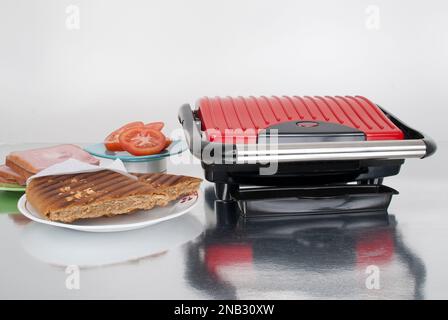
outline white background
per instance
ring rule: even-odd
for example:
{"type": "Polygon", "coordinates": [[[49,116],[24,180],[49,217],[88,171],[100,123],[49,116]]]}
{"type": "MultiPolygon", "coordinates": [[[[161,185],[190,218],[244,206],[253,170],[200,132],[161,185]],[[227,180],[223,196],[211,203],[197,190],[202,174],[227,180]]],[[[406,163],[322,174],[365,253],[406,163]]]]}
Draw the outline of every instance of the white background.
{"type": "Polygon", "coordinates": [[[132,120],[164,120],[170,129],[178,128],[177,111],[182,102],[193,102],[203,95],[237,95],[286,94],[307,95],[360,94],[368,97],[398,116],[404,121],[440,141],[447,139],[448,27],[448,2],[443,0],[417,1],[354,0],[336,1],[188,0],[151,1],[147,0],[0,0],[0,143],[31,142],[98,142],[115,127],[132,120]],[[67,28],[67,5],[76,5],[80,11],[80,30],[67,28]],[[373,13],[367,9],[372,4],[380,9],[379,29],[366,26],[373,13]]]}

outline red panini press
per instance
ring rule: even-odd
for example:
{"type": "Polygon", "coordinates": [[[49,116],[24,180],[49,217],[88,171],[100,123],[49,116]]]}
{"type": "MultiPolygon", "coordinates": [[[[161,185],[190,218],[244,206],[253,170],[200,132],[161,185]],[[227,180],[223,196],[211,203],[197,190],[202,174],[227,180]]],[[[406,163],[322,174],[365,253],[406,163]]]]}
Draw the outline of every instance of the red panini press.
{"type": "Polygon", "coordinates": [[[275,218],[283,215],[300,214],[358,213],[366,211],[387,209],[392,196],[396,191],[382,184],[384,177],[397,175],[406,158],[423,158],[432,155],[436,149],[435,143],[429,138],[408,126],[376,104],[362,96],[300,96],[263,97],[205,97],[199,100],[194,111],[188,103],[182,106],[179,113],[179,120],[184,129],[191,152],[202,161],[206,179],[215,183],[215,192],[218,200],[225,203],[238,203],[241,212],[247,217],[275,218]],[[272,174],[269,168],[274,164],[276,169],[272,174]]]}

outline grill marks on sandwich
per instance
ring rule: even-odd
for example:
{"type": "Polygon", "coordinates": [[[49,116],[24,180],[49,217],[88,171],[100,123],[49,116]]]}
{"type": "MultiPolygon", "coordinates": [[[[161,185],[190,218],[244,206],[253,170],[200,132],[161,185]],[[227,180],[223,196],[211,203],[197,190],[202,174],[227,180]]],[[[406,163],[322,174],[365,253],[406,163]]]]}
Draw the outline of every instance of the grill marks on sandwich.
{"type": "Polygon", "coordinates": [[[52,204],[59,201],[59,198],[63,198],[74,195],[78,189],[78,191],[85,187],[86,188],[92,187],[94,184],[92,181],[100,179],[103,177],[110,177],[107,171],[101,171],[95,174],[87,173],[69,175],[51,176],[33,179],[31,183],[33,183],[33,187],[37,195],[44,198],[54,198],[54,201],[48,203],[52,204]],[[89,176],[89,180],[85,179],[89,176]]]}
{"type": "Polygon", "coordinates": [[[142,209],[147,210],[157,206],[163,206],[184,195],[196,192],[202,180],[197,178],[164,174],[151,174],[139,175],[137,180],[113,171],[104,170],[95,172],[41,177],[33,179],[27,187],[27,199],[43,216],[54,221],[70,222],[84,218],[93,218],[123,214],[142,209]]]}
{"type": "Polygon", "coordinates": [[[172,186],[186,179],[190,179],[190,177],[183,176],[179,175],[172,175],[160,173],[151,173],[147,174],[135,174],[139,179],[141,181],[145,181],[143,182],[149,183],[154,186],[165,186],[167,187],[172,186]]]}
{"type": "Polygon", "coordinates": [[[95,201],[99,201],[105,197],[125,196],[135,194],[143,194],[155,192],[153,188],[145,184],[115,172],[105,170],[92,173],[85,173],[70,175],[50,176],[39,178],[32,180],[34,192],[37,196],[47,200],[48,206],[65,207],[76,204],[76,205],[89,203],[95,201]]]}
{"type": "Polygon", "coordinates": [[[197,191],[202,180],[201,179],[187,176],[177,175],[173,175],[161,173],[151,173],[147,174],[135,174],[139,179],[141,181],[147,184],[164,193],[168,197],[168,201],[174,200],[184,195],[192,194],[197,191]]]}

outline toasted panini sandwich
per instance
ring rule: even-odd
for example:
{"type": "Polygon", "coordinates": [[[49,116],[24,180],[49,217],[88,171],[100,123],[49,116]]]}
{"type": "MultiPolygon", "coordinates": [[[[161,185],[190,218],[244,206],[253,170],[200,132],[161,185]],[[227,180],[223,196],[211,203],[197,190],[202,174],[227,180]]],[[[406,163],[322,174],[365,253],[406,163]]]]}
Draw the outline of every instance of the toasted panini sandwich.
{"type": "Polygon", "coordinates": [[[165,180],[161,177],[154,183],[140,180],[136,180],[124,175],[108,170],[104,170],[96,172],[38,177],[32,180],[27,187],[26,194],[29,202],[41,215],[50,220],[69,223],[79,219],[121,215],[131,213],[138,210],[147,210],[157,206],[165,206],[171,201],[183,195],[197,191],[201,179],[191,177],[166,175],[171,177],[165,180]],[[180,188],[181,183],[186,189],[180,188]]]}

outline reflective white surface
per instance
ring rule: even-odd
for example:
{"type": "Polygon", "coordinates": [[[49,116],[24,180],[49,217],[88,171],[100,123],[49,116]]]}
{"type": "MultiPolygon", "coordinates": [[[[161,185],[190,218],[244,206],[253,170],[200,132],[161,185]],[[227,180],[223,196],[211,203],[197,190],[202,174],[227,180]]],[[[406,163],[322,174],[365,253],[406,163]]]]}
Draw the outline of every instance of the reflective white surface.
{"type": "Polygon", "coordinates": [[[43,263],[60,266],[76,265],[83,268],[106,266],[144,259],[149,256],[160,254],[194,239],[202,232],[202,225],[193,215],[187,215],[151,227],[149,230],[135,230],[131,232],[99,234],[78,232],[31,222],[25,226],[21,232],[21,244],[26,252],[43,263]]]}
{"type": "MultiPolygon", "coordinates": [[[[383,299],[448,298],[448,258],[445,251],[448,241],[447,190],[447,143],[440,143],[438,153],[433,157],[422,160],[407,160],[398,176],[385,179],[385,184],[398,190],[400,194],[392,198],[388,225],[381,219],[307,221],[230,227],[214,214],[211,184],[203,184],[203,196],[195,210],[180,218],[144,229],[114,234],[90,234],[68,230],[57,229],[27,221],[18,215],[0,213],[0,231],[2,240],[0,244],[0,298],[53,298],[74,299],[79,298],[170,299],[237,298],[285,299],[294,298],[336,298],[383,299]],[[66,289],[66,266],[73,264],[80,266],[80,290],[66,289]],[[378,266],[380,273],[380,290],[366,288],[367,266],[378,266]]],[[[199,165],[169,164],[168,172],[203,176],[199,165]]],[[[0,146],[1,157],[11,150],[28,146],[0,146]]]]}

